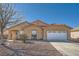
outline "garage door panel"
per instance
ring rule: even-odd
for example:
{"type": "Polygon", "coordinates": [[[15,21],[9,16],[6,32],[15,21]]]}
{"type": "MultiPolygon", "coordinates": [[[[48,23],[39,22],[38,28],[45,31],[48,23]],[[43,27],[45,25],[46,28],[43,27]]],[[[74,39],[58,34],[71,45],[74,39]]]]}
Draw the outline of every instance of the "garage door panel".
{"type": "Polygon", "coordinates": [[[55,32],[57,33],[53,32],[47,32],[47,40],[67,40],[67,33],[65,32],[59,32],[61,33],[57,32],[59,33],[55,32]]]}

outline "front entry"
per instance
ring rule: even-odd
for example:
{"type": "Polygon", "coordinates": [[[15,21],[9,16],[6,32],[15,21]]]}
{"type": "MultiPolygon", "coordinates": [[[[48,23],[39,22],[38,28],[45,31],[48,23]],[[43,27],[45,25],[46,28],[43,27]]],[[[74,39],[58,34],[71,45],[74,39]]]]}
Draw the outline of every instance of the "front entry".
{"type": "Polygon", "coordinates": [[[33,30],[32,33],[32,38],[30,39],[35,40],[37,39],[37,31],[33,30]]]}

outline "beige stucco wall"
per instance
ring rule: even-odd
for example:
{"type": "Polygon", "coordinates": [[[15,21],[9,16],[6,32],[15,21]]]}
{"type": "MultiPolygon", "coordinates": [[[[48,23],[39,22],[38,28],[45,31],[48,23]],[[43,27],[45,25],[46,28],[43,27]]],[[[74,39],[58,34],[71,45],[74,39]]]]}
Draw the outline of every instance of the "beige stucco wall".
{"type": "Polygon", "coordinates": [[[34,25],[32,25],[29,27],[24,29],[25,34],[27,35],[28,39],[31,39],[32,37],[32,32],[33,30],[37,31],[37,39],[42,39],[42,32],[41,28],[38,27],[34,25]]]}
{"type": "Polygon", "coordinates": [[[13,39],[14,41],[16,38],[16,31],[18,30],[20,30],[18,31],[23,30],[26,35],[27,35],[27,39],[31,39],[32,37],[32,30],[36,30],[37,32],[37,39],[42,39],[47,40],[47,31],[66,31],[68,35],[68,39],[72,39],[70,37],[70,29],[67,27],[63,25],[62,26],[58,25],[57,26],[55,25],[50,25],[47,27],[42,29],[42,28],[36,25],[25,26],[24,28],[23,24],[21,27],[19,24],[19,26],[12,28],[7,31],[9,31],[8,36],[9,39],[13,39]],[[23,26],[23,27],[22,28],[22,26],[23,26]]]}
{"type": "Polygon", "coordinates": [[[79,31],[71,31],[71,40],[74,41],[79,42],[79,31]]]}
{"type": "Polygon", "coordinates": [[[30,24],[24,23],[17,25],[12,27],[6,30],[10,30],[8,31],[13,30],[22,30],[30,24]]]}
{"type": "Polygon", "coordinates": [[[18,25],[17,25],[10,28],[4,31],[4,34],[8,34],[8,39],[11,40],[15,40],[17,38],[16,33],[17,31],[21,31],[22,30],[29,25],[27,23],[23,23],[18,25]]]}
{"type": "Polygon", "coordinates": [[[8,35],[9,31],[7,30],[5,31],[4,32],[3,34],[5,35],[8,35]]]}
{"type": "Polygon", "coordinates": [[[71,32],[71,38],[77,39],[78,37],[79,39],[79,31],[75,31],[77,32],[71,32]]]}
{"type": "Polygon", "coordinates": [[[16,38],[16,30],[12,30],[10,31],[9,31],[8,35],[8,39],[11,40],[16,40],[17,36],[16,38]]]}

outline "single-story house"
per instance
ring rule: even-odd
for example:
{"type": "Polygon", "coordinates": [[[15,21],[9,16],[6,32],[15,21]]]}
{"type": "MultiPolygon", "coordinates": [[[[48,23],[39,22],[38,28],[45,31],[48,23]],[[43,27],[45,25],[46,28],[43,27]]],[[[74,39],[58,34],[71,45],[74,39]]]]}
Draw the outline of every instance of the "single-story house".
{"type": "Polygon", "coordinates": [[[77,27],[71,30],[71,39],[74,41],[78,41],[79,43],[79,27],[77,27]]]}
{"type": "Polygon", "coordinates": [[[57,40],[55,41],[60,40],[70,40],[70,35],[71,27],[68,26],[64,24],[50,24],[44,23],[44,22],[40,20],[37,20],[31,23],[27,22],[23,22],[14,26],[11,27],[6,30],[5,33],[7,33],[9,41],[10,40],[17,40],[20,34],[25,33],[26,36],[27,34],[27,39],[32,40],[57,40]]]}

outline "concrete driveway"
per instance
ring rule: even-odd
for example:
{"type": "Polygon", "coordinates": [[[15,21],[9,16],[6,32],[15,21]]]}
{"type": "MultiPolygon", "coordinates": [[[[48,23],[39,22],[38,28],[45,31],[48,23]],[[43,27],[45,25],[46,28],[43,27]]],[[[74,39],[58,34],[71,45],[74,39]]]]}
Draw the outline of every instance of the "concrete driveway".
{"type": "Polygon", "coordinates": [[[52,46],[53,46],[61,53],[65,56],[79,56],[79,43],[66,42],[50,42],[52,46]]]}

